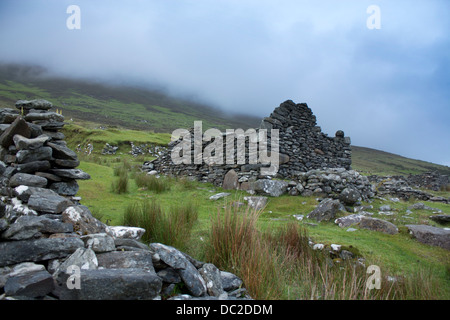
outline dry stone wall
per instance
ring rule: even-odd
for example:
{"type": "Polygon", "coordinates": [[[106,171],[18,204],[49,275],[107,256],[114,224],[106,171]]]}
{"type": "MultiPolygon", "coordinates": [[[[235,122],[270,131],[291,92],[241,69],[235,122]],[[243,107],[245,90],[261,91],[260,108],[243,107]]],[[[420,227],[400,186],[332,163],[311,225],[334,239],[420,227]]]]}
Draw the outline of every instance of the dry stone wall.
{"type": "MultiPolygon", "coordinates": [[[[313,169],[342,168],[349,170],[351,166],[351,142],[349,137],[345,137],[343,131],[339,130],[334,137],[329,137],[321,131],[321,128],[317,126],[316,119],[311,110],[305,103],[297,104],[288,100],[275,109],[269,117],[263,119],[260,128],[254,130],[267,129],[267,150],[271,152],[271,129],[279,129],[279,160],[280,166],[277,172],[277,178],[295,179],[302,173],[307,172],[313,169]]],[[[161,174],[180,176],[178,175],[189,176],[198,181],[211,182],[218,186],[222,185],[225,175],[231,170],[235,171],[242,183],[260,178],[261,168],[270,166],[263,163],[251,163],[250,158],[256,153],[250,149],[249,141],[245,141],[245,164],[237,164],[237,152],[241,145],[233,142],[233,157],[236,161],[232,164],[227,164],[226,158],[227,154],[227,132],[222,134],[223,148],[223,161],[219,164],[208,165],[205,161],[197,165],[192,155],[190,164],[175,164],[172,159],[172,152],[182,140],[171,142],[167,151],[162,154],[154,161],[144,163],[143,169],[148,171],[155,170],[161,174]]],[[[203,141],[202,151],[211,143],[203,141]]],[[[191,140],[191,150],[195,149],[194,139],[191,140]]],[[[191,137],[195,130],[191,129],[191,137]]]]}
{"type": "Polygon", "coordinates": [[[90,178],[89,174],[76,168],[79,164],[76,153],[67,147],[63,135],[59,130],[64,126],[64,116],[52,110],[52,104],[44,100],[28,101],[17,101],[15,109],[0,109],[0,300],[21,299],[101,300],[198,299],[249,299],[241,279],[233,274],[222,271],[213,265],[196,260],[175,248],[158,243],[146,245],[139,241],[145,231],[141,228],[124,226],[108,226],[94,217],[87,207],[80,204],[80,198],[76,196],[78,189],[77,180],[90,178]]]}

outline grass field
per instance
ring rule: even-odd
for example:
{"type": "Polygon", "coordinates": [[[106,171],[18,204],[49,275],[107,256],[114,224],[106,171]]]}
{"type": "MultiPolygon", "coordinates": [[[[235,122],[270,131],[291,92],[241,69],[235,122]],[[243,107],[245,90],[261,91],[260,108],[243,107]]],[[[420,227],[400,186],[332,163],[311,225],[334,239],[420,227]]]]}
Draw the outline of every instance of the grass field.
{"type": "MultiPolygon", "coordinates": [[[[268,204],[258,216],[257,227],[262,232],[272,232],[277,228],[293,223],[306,229],[314,243],[337,244],[352,248],[366,259],[366,265],[376,264],[382,266],[383,275],[407,277],[426,271],[427,276],[431,275],[434,282],[440,284],[435,289],[437,297],[445,299],[450,299],[450,255],[447,250],[422,244],[411,238],[404,225],[422,223],[437,225],[427,218],[431,212],[424,210],[416,210],[411,214],[406,214],[407,207],[415,202],[386,202],[378,199],[372,203],[374,216],[395,223],[400,229],[399,235],[391,235],[360,229],[353,232],[348,232],[331,222],[312,225],[315,221],[305,219],[299,223],[292,215],[296,214],[308,214],[319,203],[315,197],[285,196],[270,199],[268,204]],[[396,214],[392,216],[383,216],[378,213],[378,208],[385,203],[390,204],[396,214]]],[[[140,162],[130,162],[128,193],[118,194],[112,190],[111,185],[118,178],[114,173],[114,169],[122,165],[111,156],[105,156],[104,163],[99,164],[88,161],[82,161],[79,167],[91,175],[91,180],[79,182],[80,188],[78,195],[82,197],[82,203],[90,208],[93,213],[103,221],[111,225],[121,225],[128,206],[134,203],[141,203],[146,200],[155,201],[163,208],[167,209],[175,203],[194,203],[198,209],[198,218],[194,225],[189,242],[185,244],[185,251],[200,260],[205,260],[210,237],[211,224],[215,216],[234,201],[242,201],[246,193],[242,191],[232,191],[229,197],[215,201],[209,200],[210,196],[223,190],[207,184],[182,180],[170,180],[170,190],[159,193],[139,188],[133,178],[137,173],[140,162]]],[[[283,287],[282,292],[271,298],[284,299],[295,299],[299,297],[291,278],[283,287]]],[[[449,205],[433,203],[426,203],[430,206],[440,209],[445,213],[450,214],[449,205]]],[[[339,216],[348,214],[341,212],[339,216]]]]}

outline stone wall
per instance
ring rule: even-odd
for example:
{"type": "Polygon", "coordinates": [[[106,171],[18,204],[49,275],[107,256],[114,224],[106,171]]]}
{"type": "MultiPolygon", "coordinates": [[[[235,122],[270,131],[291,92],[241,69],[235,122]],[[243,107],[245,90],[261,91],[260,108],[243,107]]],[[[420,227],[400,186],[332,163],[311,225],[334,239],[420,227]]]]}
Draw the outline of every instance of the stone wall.
{"type": "Polygon", "coordinates": [[[0,110],[0,263],[0,300],[22,299],[73,300],[97,300],[202,299],[249,299],[241,279],[233,274],[220,270],[212,264],[198,261],[175,248],[158,243],[147,245],[139,241],[145,231],[141,228],[124,226],[109,226],[96,219],[86,206],[80,204],[80,198],[76,196],[78,189],[77,179],[90,179],[90,175],[76,168],[79,163],[76,153],[67,147],[63,135],[59,130],[64,126],[64,116],[51,110],[53,104],[44,100],[28,101],[18,101],[15,109],[0,110]]]}
{"type": "MultiPolygon", "coordinates": [[[[290,100],[288,100],[275,109],[269,117],[264,118],[259,129],[254,129],[258,132],[262,129],[267,129],[268,141],[267,151],[271,151],[271,129],[279,129],[279,168],[276,177],[290,179],[298,177],[300,173],[309,171],[313,169],[338,168],[351,169],[351,153],[350,138],[344,136],[344,132],[339,130],[334,137],[327,137],[316,124],[316,118],[306,104],[296,104],[290,100]]],[[[222,185],[225,174],[231,170],[235,171],[241,181],[251,181],[260,178],[261,168],[270,166],[261,162],[253,163],[249,159],[255,153],[250,150],[250,144],[247,138],[245,145],[245,164],[237,164],[237,150],[240,146],[236,138],[233,145],[235,162],[228,165],[226,160],[227,152],[227,139],[229,135],[225,131],[222,135],[223,147],[223,158],[220,164],[209,165],[204,162],[196,164],[192,154],[190,164],[175,164],[172,160],[172,151],[182,142],[182,138],[169,144],[169,149],[153,161],[144,163],[143,169],[148,171],[155,170],[162,174],[180,176],[188,176],[195,180],[213,183],[218,186],[222,185]]],[[[210,142],[203,141],[202,150],[206,148],[210,142]]],[[[194,138],[191,142],[191,150],[195,149],[194,138]]],[[[194,129],[189,132],[194,136],[194,129]]]]}

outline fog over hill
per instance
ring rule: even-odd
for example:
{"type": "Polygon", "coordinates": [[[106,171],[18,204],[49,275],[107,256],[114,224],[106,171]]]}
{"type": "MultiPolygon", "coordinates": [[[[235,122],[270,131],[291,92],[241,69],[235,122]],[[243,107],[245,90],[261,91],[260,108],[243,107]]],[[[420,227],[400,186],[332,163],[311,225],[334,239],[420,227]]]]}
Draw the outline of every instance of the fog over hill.
{"type": "Polygon", "coordinates": [[[331,136],[340,128],[352,139],[352,143],[450,166],[450,132],[449,83],[450,20],[446,12],[450,12],[450,3],[445,0],[415,1],[362,1],[358,0],[340,1],[331,0],[311,1],[302,0],[270,1],[238,0],[120,1],[77,1],[80,17],[79,28],[69,29],[74,13],[67,10],[73,2],[49,0],[2,0],[0,6],[0,61],[7,63],[32,64],[43,66],[55,76],[94,80],[115,85],[136,86],[160,90],[178,98],[189,98],[200,104],[261,118],[266,116],[283,101],[291,99],[297,103],[306,102],[317,117],[319,126],[331,136]],[[378,20],[378,28],[370,28],[374,20],[378,20]]]}

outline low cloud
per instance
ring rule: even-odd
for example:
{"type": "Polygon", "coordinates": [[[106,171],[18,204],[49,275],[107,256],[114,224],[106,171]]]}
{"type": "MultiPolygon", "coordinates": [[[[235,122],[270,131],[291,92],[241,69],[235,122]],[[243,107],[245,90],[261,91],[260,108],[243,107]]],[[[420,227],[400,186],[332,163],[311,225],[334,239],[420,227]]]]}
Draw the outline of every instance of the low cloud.
{"type": "Polygon", "coordinates": [[[164,87],[173,94],[195,96],[203,101],[230,111],[266,116],[284,100],[291,99],[298,103],[307,102],[317,116],[319,124],[330,135],[340,128],[351,136],[353,144],[370,147],[442,164],[450,165],[450,136],[449,79],[450,23],[445,14],[450,11],[450,4],[446,0],[416,1],[412,6],[410,1],[310,1],[286,0],[280,1],[194,0],[110,1],[1,0],[0,9],[0,60],[4,62],[22,62],[39,64],[62,76],[91,78],[111,82],[164,87]],[[67,6],[77,4],[81,10],[81,30],[70,30],[66,28],[67,6]],[[377,4],[381,10],[381,30],[369,30],[366,26],[367,6],[377,4]]]}

